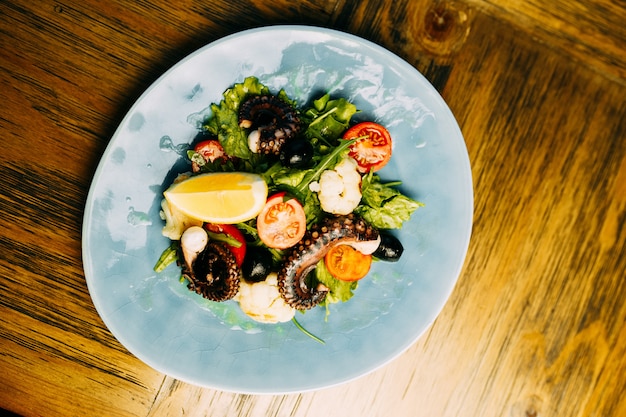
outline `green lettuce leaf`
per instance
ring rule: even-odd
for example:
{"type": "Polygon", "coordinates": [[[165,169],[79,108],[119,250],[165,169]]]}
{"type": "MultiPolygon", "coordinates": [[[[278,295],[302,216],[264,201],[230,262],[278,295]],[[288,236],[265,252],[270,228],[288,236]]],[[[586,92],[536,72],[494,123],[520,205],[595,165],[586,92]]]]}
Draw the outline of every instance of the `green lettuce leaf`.
{"type": "Polygon", "coordinates": [[[382,183],[379,176],[372,174],[363,177],[361,188],[362,194],[362,199],[360,204],[354,211],[364,218],[368,223],[377,228],[382,229],[398,229],[402,227],[403,222],[408,221],[414,211],[424,205],[404,195],[398,190],[393,187],[400,184],[398,182],[388,183],[382,183]]]}
{"type": "Polygon", "coordinates": [[[212,114],[211,118],[206,121],[203,128],[217,136],[225,151],[228,155],[248,160],[255,158],[255,154],[249,149],[248,142],[248,132],[239,127],[238,112],[239,107],[242,101],[250,95],[269,94],[269,88],[264,85],[255,77],[246,77],[242,83],[237,83],[223,93],[223,98],[219,104],[212,103],[211,108],[212,114]]]}
{"type": "Polygon", "coordinates": [[[339,280],[335,278],[328,272],[323,259],[318,262],[316,269],[316,276],[317,280],[329,288],[329,292],[326,297],[325,302],[328,303],[347,302],[353,295],[358,285],[358,281],[350,282],[339,280]]]}

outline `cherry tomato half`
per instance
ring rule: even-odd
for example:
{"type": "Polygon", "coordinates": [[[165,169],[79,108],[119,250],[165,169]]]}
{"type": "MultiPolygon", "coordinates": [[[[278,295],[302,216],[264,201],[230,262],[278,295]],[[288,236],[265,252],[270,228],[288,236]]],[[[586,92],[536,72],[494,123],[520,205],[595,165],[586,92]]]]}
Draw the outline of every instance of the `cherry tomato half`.
{"type": "Polygon", "coordinates": [[[245,238],[240,230],[236,226],[229,224],[215,224],[207,223],[203,226],[209,231],[218,234],[224,234],[240,243],[238,246],[227,244],[228,249],[232,252],[235,258],[237,265],[241,267],[245,258],[247,245],[246,244],[245,238]]]}
{"type": "Polygon", "coordinates": [[[343,136],[343,139],[353,139],[358,138],[350,147],[349,155],[357,161],[358,169],[361,173],[366,173],[371,170],[376,171],[382,168],[390,160],[392,151],[392,140],[390,135],[386,128],[374,122],[361,122],[348,129],[343,136]]]}
{"type": "Polygon", "coordinates": [[[366,255],[351,246],[344,244],[333,246],[326,254],[324,260],[327,268],[331,275],[340,280],[347,281],[356,281],[366,276],[369,271],[372,260],[372,255],[366,255]]]}
{"type": "MultiPolygon", "coordinates": [[[[194,146],[194,151],[198,153],[203,157],[206,162],[213,162],[218,159],[226,160],[227,157],[223,148],[219,140],[215,139],[208,139],[200,142],[194,146]]],[[[198,172],[200,169],[195,162],[192,162],[192,167],[194,172],[198,172]]]]}
{"type": "Polygon", "coordinates": [[[259,237],[264,244],[271,248],[280,249],[286,249],[298,243],[305,233],[306,229],[306,216],[303,207],[299,201],[293,198],[288,198],[284,192],[272,195],[267,201],[257,218],[257,228],[259,237]]]}
{"type": "Polygon", "coordinates": [[[196,152],[201,154],[207,162],[214,162],[216,159],[225,157],[225,152],[220,142],[216,139],[210,139],[198,143],[194,148],[196,152]]]}

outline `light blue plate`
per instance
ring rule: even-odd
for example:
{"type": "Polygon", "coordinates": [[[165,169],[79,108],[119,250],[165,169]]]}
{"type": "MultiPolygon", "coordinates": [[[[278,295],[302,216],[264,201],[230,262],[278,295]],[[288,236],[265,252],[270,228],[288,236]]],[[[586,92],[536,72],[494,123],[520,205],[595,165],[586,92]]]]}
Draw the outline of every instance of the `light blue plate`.
{"type": "Polygon", "coordinates": [[[154,369],[186,382],[222,390],[246,393],[285,393],[319,389],[348,381],[370,372],[396,358],[420,337],[436,318],[453,289],[465,257],[472,227],[473,193],[470,167],[464,140],[455,119],[439,94],[411,65],[381,47],[360,38],[332,30],[299,26],[278,26],[245,31],[216,41],[188,56],[162,76],[139,98],[122,122],[108,146],[97,169],[86,205],[83,229],[83,256],[86,279],[95,307],[112,333],[127,349],[154,369]],[[210,103],[219,101],[224,90],[252,74],[276,91],[281,88],[302,104],[326,92],[352,100],[362,112],[357,117],[376,121],[387,126],[394,140],[392,160],[380,173],[384,180],[403,180],[403,192],[424,203],[397,235],[406,248],[399,263],[376,262],[349,302],[332,306],[327,321],[323,307],[296,316],[303,326],[326,341],[324,346],[302,334],[293,324],[259,325],[242,314],[235,302],[209,303],[179,283],[179,269],[172,265],[158,275],[151,269],[169,240],[162,236],[159,206],[163,189],[168,186],[175,172],[187,170],[182,154],[195,135],[198,123],[210,103]]]}

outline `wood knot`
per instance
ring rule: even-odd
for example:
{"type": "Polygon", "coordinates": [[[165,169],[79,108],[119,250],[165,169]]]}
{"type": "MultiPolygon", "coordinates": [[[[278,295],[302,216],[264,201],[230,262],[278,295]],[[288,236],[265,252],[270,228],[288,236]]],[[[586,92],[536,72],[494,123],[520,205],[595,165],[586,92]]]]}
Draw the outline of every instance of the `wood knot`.
{"type": "Polygon", "coordinates": [[[429,9],[426,14],[425,25],[426,32],[430,38],[439,41],[445,41],[445,38],[451,34],[454,28],[455,23],[454,16],[450,9],[444,4],[438,4],[429,9]]]}
{"type": "Polygon", "coordinates": [[[416,40],[425,47],[427,51],[436,56],[449,56],[458,50],[464,43],[470,31],[470,11],[467,6],[454,0],[436,0],[425,9],[418,10],[417,23],[416,40]]]}
{"type": "Polygon", "coordinates": [[[539,411],[544,408],[544,404],[540,396],[536,395],[530,395],[517,401],[513,404],[510,413],[510,417],[539,417],[543,414],[539,411]]]}

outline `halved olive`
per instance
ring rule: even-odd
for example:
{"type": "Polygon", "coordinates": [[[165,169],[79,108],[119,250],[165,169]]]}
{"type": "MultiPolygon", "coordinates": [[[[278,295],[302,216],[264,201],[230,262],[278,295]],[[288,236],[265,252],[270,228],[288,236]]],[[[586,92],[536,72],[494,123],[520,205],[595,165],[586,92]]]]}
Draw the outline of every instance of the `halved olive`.
{"type": "Polygon", "coordinates": [[[381,240],[380,244],[377,250],[372,255],[381,260],[391,262],[395,262],[399,260],[404,250],[402,245],[400,241],[394,236],[390,234],[382,233],[380,234],[381,240]]]}

